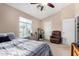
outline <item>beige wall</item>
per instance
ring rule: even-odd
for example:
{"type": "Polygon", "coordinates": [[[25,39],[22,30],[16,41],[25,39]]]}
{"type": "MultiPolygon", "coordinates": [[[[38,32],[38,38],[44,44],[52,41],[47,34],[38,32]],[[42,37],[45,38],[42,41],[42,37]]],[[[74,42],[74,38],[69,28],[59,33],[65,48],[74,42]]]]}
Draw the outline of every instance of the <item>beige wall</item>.
{"type": "Polygon", "coordinates": [[[79,3],[75,3],[75,16],[79,16],[79,3]]]}
{"type": "Polygon", "coordinates": [[[60,11],[59,11],[56,13],[46,18],[41,21],[36,18],[33,17],[27,14],[25,14],[25,13],[20,11],[16,9],[11,7],[4,4],[0,4],[0,32],[15,32],[17,35],[18,36],[19,31],[19,26],[18,28],[19,24],[18,20],[19,22],[19,18],[20,16],[30,19],[28,20],[32,20],[33,24],[32,28],[33,26],[32,30],[33,28],[33,32],[34,32],[38,29],[37,28],[41,27],[41,28],[45,27],[43,25],[44,23],[49,21],[52,22],[52,30],[62,30],[62,21],[66,18],[71,18],[78,14],[79,14],[79,4],[77,3],[75,4],[71,4],[65,7],[60,11]]]}
{"type": "Polygon", "coordinates": [[[39,29],[40,25],[39,23],[41,22],[39,20],[27,14],[25,14],[25,13],[20,11],[16,9],[11,7],[4,4],[0,4],[0,32],[15,32],[18,37],[19,33],[19,18],[20,16],[30,19],[28,20],[32,20],[33,24],[32,28],[33,26],[32,30],[33,28],[33,32],[35,32],[38,27],[39,29]]]}
{"type": "MultiPolygon", "coordinates": [[[[57,13],[53,15],[42,20],[42,24],[43,24],[46,22],[51,22],[52,24],[52,30],[61,30],[61,25],[62,25],[61,21],[61,17],[60,13],[57,13]]],[[[44,27],[43,25],[41,26],[44,27]]]]}
{"type": "Polygon", "coordinates": [[[62,20],[66,18],[71,18],[75,16],[75,5],[76,4],[72,3],[71,4],[63,8],[60,12],[61,12],[61,16],[62,18],[61,17],[62,20]]]}
{"type": "MultiPolygon", "coordinates": [[[[42,23],[42,24],[49,21],[52,22],[52,31],[55,30],[60,30],[61,32],[62,28],[62,21],[66,18],[71,18],[75,16],[75,4],[71,4],[67,6],[63,8],[61,8],[63,9],[54,14],[46,18],[41,21],[42,23]]],[[[42,27],[43,29],[43,24],[42,27]]]]}

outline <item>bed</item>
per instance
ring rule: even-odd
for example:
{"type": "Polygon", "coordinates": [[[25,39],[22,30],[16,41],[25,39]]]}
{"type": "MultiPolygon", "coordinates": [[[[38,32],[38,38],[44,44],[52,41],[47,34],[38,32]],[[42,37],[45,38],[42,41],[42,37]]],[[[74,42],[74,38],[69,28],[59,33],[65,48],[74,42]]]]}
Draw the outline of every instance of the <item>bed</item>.
{"type": "Polygon", "coordinates": [[[49,45],[47,43],[43,42],[41,42],[37,41],[26,39],[17,38],[10,41],[1,43],[0,44],[0,56],[52,56],[52,55],[49,45]]]}

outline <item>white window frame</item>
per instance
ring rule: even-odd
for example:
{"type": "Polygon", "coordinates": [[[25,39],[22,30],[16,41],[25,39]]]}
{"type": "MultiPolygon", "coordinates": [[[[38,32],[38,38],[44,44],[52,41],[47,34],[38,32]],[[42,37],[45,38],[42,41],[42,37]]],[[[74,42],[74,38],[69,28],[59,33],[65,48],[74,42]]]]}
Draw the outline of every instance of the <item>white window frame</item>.
{"type": "MultiPolygon", "coordinates": [[[[19,37],[27,37],[31,35],[32,31],[32,21],[28,19],[23,17],[19,17],[19,32],[19,37]],[[21,33],[20,25],[21,23],[20,22],[25,23],[26,23],[25,27],[26,26],[25,28],[28,28],[28,24],[31,24],[31,27],[28,32],[30,31],[30,32],[27,36],[25,33],[24,35],[25,31],[24,29],[23,33],[21,33]],[[20,34],[24,34],[22,35],[20,34]]],[[[27,32],[27,31],[26,30],[26,32],[27,32]]]]}

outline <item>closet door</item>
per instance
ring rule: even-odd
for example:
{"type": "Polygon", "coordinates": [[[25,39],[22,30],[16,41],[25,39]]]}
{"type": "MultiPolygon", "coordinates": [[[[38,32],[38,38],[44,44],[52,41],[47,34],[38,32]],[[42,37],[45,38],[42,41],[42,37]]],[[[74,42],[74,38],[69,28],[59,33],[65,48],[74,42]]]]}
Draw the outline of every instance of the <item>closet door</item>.
{"type": "Polygon", "coordinates": [[[62,31],[62,39],[63,37],[62,41],[63,39],[63,44],[70,45],[71,45],[71,43],[75,42],[76,33],[75,28],[75,19],[73,18],[67,18],[69,19],[65,19],[63,20],[63,24],[62,28],[63,26],[62,31]]]}

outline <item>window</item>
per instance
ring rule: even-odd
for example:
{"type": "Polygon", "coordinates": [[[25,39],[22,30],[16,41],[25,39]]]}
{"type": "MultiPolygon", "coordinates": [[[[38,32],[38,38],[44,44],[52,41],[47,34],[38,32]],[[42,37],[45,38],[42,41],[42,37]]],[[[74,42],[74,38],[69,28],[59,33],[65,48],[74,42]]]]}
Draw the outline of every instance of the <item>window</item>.
{"type": "Polygon", "coordinates": [[[28,19],[21,17],[19,17],[19,36],[22,37],[27,37],[31,35],[32,31],[32,21],[28,19]]]}

